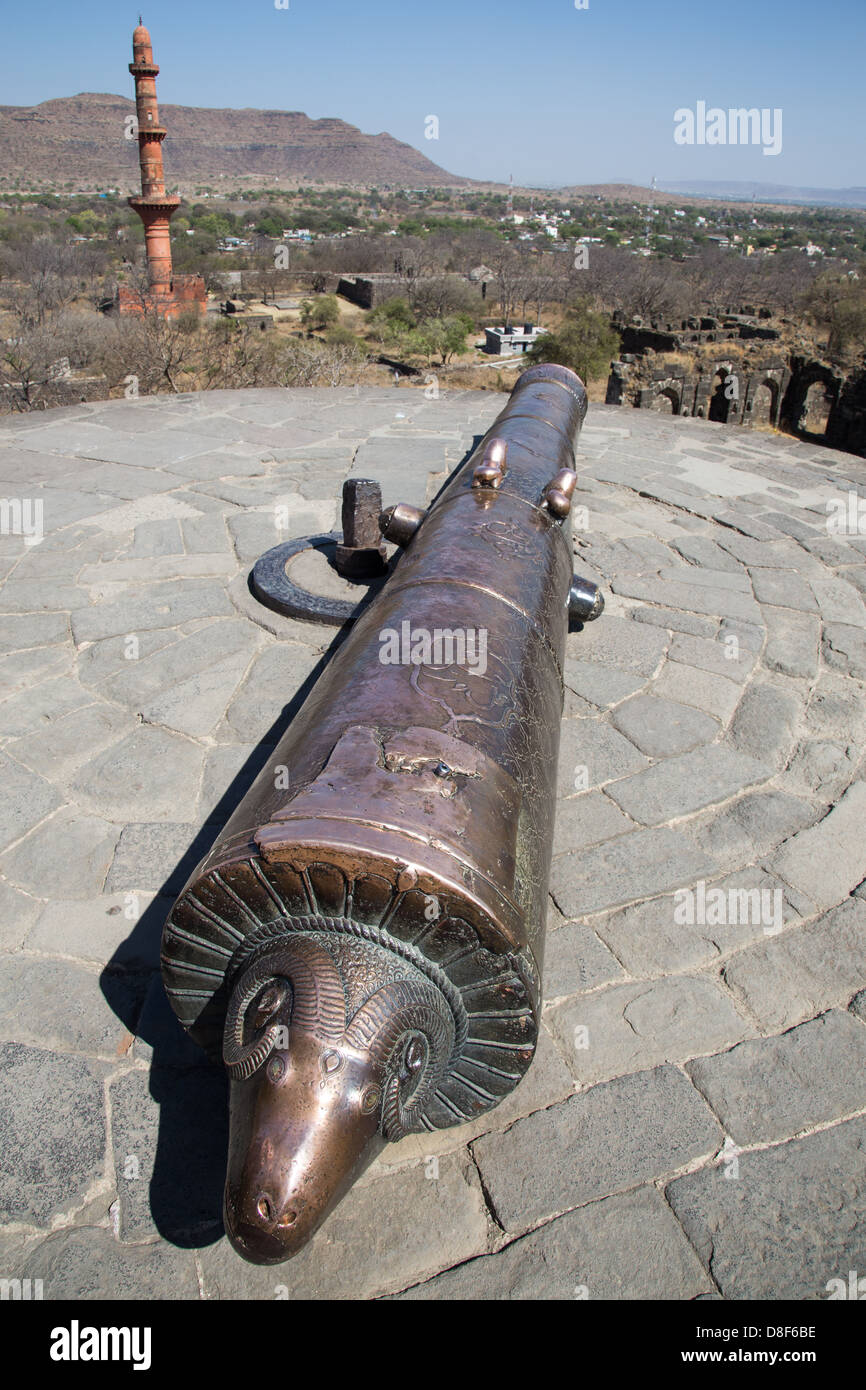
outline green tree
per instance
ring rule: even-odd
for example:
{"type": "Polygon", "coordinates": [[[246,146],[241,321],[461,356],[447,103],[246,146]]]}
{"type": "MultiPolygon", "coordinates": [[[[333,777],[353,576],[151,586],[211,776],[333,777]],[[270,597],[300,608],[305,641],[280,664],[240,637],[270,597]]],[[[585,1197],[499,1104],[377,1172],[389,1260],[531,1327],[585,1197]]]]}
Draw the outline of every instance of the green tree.
{"type": "Polygon", "coordinates": [[[561,327],[542,336],[527,355],[532,363],[548,362],[563,365],[574,371],[585,381],[604,375],[610,361],[619,352],[619,337],[605,316],[590,309],[587,304],[582,302],[569,307],[561,327]]]}
{"type": "Polygon", "coordinates": [[[436,355],[440,355],[444,366],[454,355],[465,351],[467,334],[473,329],[473,322],[470,316],[463,314],[426,319],[407,338],[407,345],[410,351],[421,353],[430,359],[436,355]]]}
{"type": "Polygon", "coordinates": [[[283,219],[272,213],[259,217],[254,229],[257,234],[267,236],[271,238],[279,240],[282,236],[285,224],[283,219]]]}
{"type": "Polygon", "coordinates": [[[395,344],[416,326],[416,318],[407,300],[398,297],[387,300],[373,310],[368,317],[367,323],[370,335],[374,340],[386,344],[395,344]]]}
{"type": "Polygon", "coordinates": [[[339,322],[339,307],[336,295],[331,294],[318,297],[314,300],[303,300],[300,307],[301,321],[308,330],[327,328],[339,322]]]}

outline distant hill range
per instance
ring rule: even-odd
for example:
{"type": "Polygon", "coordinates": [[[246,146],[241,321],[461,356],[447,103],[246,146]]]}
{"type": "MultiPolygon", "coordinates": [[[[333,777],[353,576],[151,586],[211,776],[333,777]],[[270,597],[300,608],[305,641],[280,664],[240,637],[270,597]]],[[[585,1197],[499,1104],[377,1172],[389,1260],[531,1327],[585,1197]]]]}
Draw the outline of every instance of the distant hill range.
{"type": "Polygon", "coordinates": [[[836,207],[866,208],[866,187],[855,187],[832,189],[791,186],[763,183],[707,181],[692,181],[672,182],[664,181],[659,183],[659,188],[668,192],[710,198],[715,200],[752,201],[768,204],[818,205],[836,207]]]}
{"type": "MultiPolygon", "coordinates": [[[[160,104],[160,117],[168,132],[163,148],[167,181],[172,186],[225,181],[286,184],[322,181],[328,184],[387,185],[410,188],[468,185],[471,181],[447,173],[411,146],[385,133],[371,136],[338,119],[312,120],[302,113],[251,109],[208,109],[160,104]]],[[[53,100],[32,107],[0,106],[0,175],[7,181],[18,177],[28,187],[48,181],[62,185],[72,180],[76,187],[114,187],[131,192],[139,187],[137,142],[124,137],[129,117],[135,114],[134,101],[115,95],[86,93],[53,100]]]]}

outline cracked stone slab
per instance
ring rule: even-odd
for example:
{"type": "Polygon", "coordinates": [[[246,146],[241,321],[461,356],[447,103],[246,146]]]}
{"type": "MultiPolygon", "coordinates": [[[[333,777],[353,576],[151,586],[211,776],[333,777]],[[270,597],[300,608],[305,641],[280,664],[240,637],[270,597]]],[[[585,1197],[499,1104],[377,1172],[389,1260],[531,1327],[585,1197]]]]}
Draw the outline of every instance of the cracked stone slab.
{"type": "Polygon", "coordinates": [[[693,918],[697,918],[699,883],[688,885],[689,900],[681,894],[667,894],[625,907],[594,923],[594,929],[629,973],[639,979],[697,969],[765,936],[765,926],[776,923],[778,904],[783,925],[799,916],[785,899],[780,882],[756,867],[739,871],[703,884],[704,917],[719,916],[721,921],[686,921],[683,906],[690,901],[694,905],[693,918]],[[722,912],[706,912],[706,903],[724,903],[722,912]]]}
{"type": "Polygon", "coordinates": [[[284,642],[267,648],[257,656],[242,685],[232,699],[226,712],[225,720],[235,737],[247,742],[253,742],[268,736],[275,723],[279,720],[289,700],[317,666],[320,657],[314,650],[299,643],[284,642]]]}
{"type": "Polygon", "coordinates": [[[179,522],[176,518],[143,522],[135,527],[133,543],[127,552],[130,559],[153,558],[167,556],[180,556],[184,553],[179,522]]]}
{"type": "Polygon", "coordinates": [[[59,647],[35,648],[26,652],[16,653],[10,656],[0,657],[0,700],[30,686],[50,679],[70,670],[73,664],[71,652],[59,647]]]}
{"type": "Polygon", "coordinates": [[[828,666],[834,669],[845,673],[858,680],[866,681],[866,635],[861,628],[849,624],[829,623],[823,627],[822,653],[828,666]]]}
{"type": "Polygon", "coordinates": [[[545,1002],[572,995],[622,980],[625,974],[619,962],[587,924],[578,922],[566,924],[549,933],[545,947],[544,990],[545,1002]]]}
{"type": "Polygon", "coordinates": [[[756,568],[750,571],[755,596],[761,604],[767,604],[777,607],[808,612],[819,612],[819,604],[807,582],[798,575],[788,570],[774,570],[770,568],[756,568]]]}
{"type": "Polygon", "coordinates": [[[0,709],[4,736],[38,735],[66,714],[89,703],[92,697],[68,676],[36,684],[6,699],[0,709]]]}
{"type": "Polygon", "coordinates": [[[578,855],[561,856],[554,861],[551,872],[550,889],[557,904],[567,917],[576,918],[692,883],[700,876],[710,874],[715,864],[712,855],[701,851],[681,832],[665,827],[634,831],[578,855]]]}
{"type": "Polygon", "coordinates": [[[237,569],[237,562],[228,554],[197,553],[191,554],[172,554],[152,559],[127,558],[104,560],[97,564],[84,566],[78,579],[82,588],[90,588],[98,591],[103,585],[130,584],[142,581],[168,580],[182,578],[205,578],[211,576],[233,576],[237,569]]]}
{"type": "Polygon", "coordinates": [[[190,579],[179,581],[167,581],[146,586],[136,585],[134,592],[121,601],[103,603],[75,610],[70,616],[75,644],[154,629],[172,627],[194,618],[232,615],[233,609],[223,585],[209,579],[190,579]]]}
{"type": "Polygon", "coordinates": [[[637,696],[621,704],[612,714],[611,723],[643,753],[654,758],[665,758],[688,751],[701,744],[711,742],[719,732],[720,725],[716,719],[692,707],[649,694],[637,696]]]}
{"type": "Polygon", "coordinates": [[[729,720],[741,696],[741,686],[737,682],[712,672],[669,660],[653,686],[653,693],[658,696],[699,709],[724,723],[729,720]]]}
{"type": "Polygon", "coordinates": [[[706,978],[678,977],[636,984],[624,983],[557,1005],[544,1015],[577,1081],[582,1087],[664,1062],[680,1062],[699,1053],[716,1051],[742,1039],[751,1031],[717,982],[706,978]]]}
{"type": "Polygon", "coordinates": [[[673,548],[691,564],[713,571],[735,574],[742,574],[743,570],[740,562],[709,537],[696,535],[674,541],[673,548]]]}
{"type": "Polygon", "coordinates": [[[681,632],[694,636],[710,638],[714,637],[717,629],[717,623],[694,615],[667,608],[653,608],[643,607],[630,610],[630,618],[643,624],[661,627],[676,632],[681,632]]]}
{"type": "Polygon", "coordinates": [[[836,623],[866,628],[866,607],[858,590],[844,579],[837,577],[822,579],[811,579],[810,584],[825,623],[836,623]]]}
{"type": "Polygon", "coordinates": [[[725,647],[726,651],[731,648],[729,638],[736,637],[736,646],[733,650],[744,648],[749,652],[759,654],[764,646],[766,631],[764,627],[744,620],[725,617],[721,622],[717,640],[725,647]]]}
{"type": "Polygon", "coordinates": [[[866,836],[863,831],[866,808],[866,782],[854,782],[829,813],[817,824],[801,831],[778,849],[768,862],[773,871],[812,900],[818,908],[827,908],[842,901],[866,876],[866,836]]]}
{"type": "Polygon", "coordinates": [[[647,679],[632,672],[624,672],[590,661],[567,659],[564,664],[563,675],[566,688],[602,710],[617,704],[643,688],[647,679]]]}
{"type": "MultiPolygon", "coordinates": [[[[698,585],[682,580],[650,580],[620,574],[610,582],[615,593],[676,609],[680,608],[689,612],[723,618],[739,618],[752,623],[760,623],[760,609],[753,596],[726,587],[703,584],[698,585]]],[[[816,607],[814,599],[809,590],[809,596],[816,607]]]]}
{"type": "Polygon", "coordinates": [[[122,711],[105,702],[93,703],[75,708],[29,733],[16,737],[7,747],[11,756],[36,773],[49,771],[53,781],[70,778],[94,752],[100,751],[119,739],[128,731],[129,721],[122,711]]]}
{"type": "Polygon", "coordinates": [[[800,742],[788,766],[788,777],[791,782],[804,788],[808,794],[813,793],[828,803],[835,802],[856,777],[862,754],[860,747],[854,743],[842,743],[831,740],[806,739],[800,742]]]}
{"type": "Polygon", "coordinates": [[[118,836],[118,828],[107,821],[72,806],[66,806],[29,833],[0,857],[0,871],[17,886],[37,896],[44,896],[46,889],[72,898],[89,896],[102,890],[118,836]]]}
{"type": "Polygon", "coordinates": [[[805,714],[805,722],[809,729],[820,736],[844,739],[855,738],[862,741],[866,733],[866,702],[863,689],[837,673],[829,671],[823,671],[813,690],[805,714]]]}
{"type": "Polygon", "coordinates": [[[757,654],[748,648],[742,649],[739,638],[735,641],[730,639],[737,636],[736,632],[729,633],[723,628],[718,637],[712,641],[683,634],[676,634],[671,644],[669,655],[671,660],[693,667],[716,673],[730,680],[746,681],[755,664],[757,654]]]}
{"type": "Polygon", "coordinates": [[[765,683],[753,682],[746,690],[732,720],[729,731],[730,742],[737,750],[780,769],[786,765],[794,742],[802,704],[799,694],[765,683]]]}
{"type": "Polygon", "coordinates": [[[739,568],[734,572],[710,570],[692,567],[691,572],[685,571],[680,567],[673,567],[666,565],[659,570],[660,577],[663,581],[684,582],[713,588],[717,590],[737,592],[751,595],[752,590],[748,575],[739,568]]]}
{"type": "Polygon", "coordinates": [[[111,894],[126,889],[143,889],[175,894],[181,890],[202,856],[197,841],[197,826],[190,823],[130,823],[122,830],[106,883],[106,891],[111,894]]]}
{"type": "Polygon", "coordinates": [[[444,1300],[497,1300],[652,1299],[688,1300],[711,1290],[712,1284],[661,1195],[652,1186],[592,1203],[564,1215],[539,1230],[512,1242],[496,1254],[482,1256],[399,1295],[401,1301],[444,1300]]]}
{"type": "Polygon", "coordinates": [[[0,752],[0,775],[3,787],[3,796],[0,800],[0,845],[7,845],[18,839],[61,804],[61,798],[56,790],[42,777],[27,769],[0,752]]]}
{"type": "Polygon", "coordinates": [[[193,820],[204,750],[181,736],[153,727],[144,726],[137,729],[120,742],[87,763],[76,775],[71,784],[72,794],[90,806],[99,807],[116,821],[179,821],[187,811],[189,820],[193,820]],[[151,776],[155,765],[161,768],[158,782],[151,776]]]}
{"type": "Polygon", "coordinates": [[[775,849],[779,844],[820,819],[826,808],[791,792],[772,788],[765,790],[750,792],[703,818],[698,818],[689,825],[689,833],[694,842],[726,863],[750,861],[775,849]]]}
{"type": "Polygon", "coordinates": [[[645,825],[655,825],[693,812],[722,801],[753,784],[764,782],[771,776],[771,768],[753,757],[722,745],[711,745],[660,762],[645,770],[608,786],[607,793],[634,820],[645,825]]]}
{"type": "Polygon", "coordinates": [[[762,610],[767,626],[767,642],[762,658],[765,666],[784,675],[812,679],[817,675],[821,628],[819,616],[765,605],[762,610]]]}
{"type": "Polygon", "coordinates": [[[634,829],[634,823],[627,817],[601,793],[596,791],[558,801],[554,826],[553,855],[565,853],[597,844],[634,829]]]}
{"type": "Polygon", "coordinates": [[[206,670],[198,672],[142,704],[139,712],[146,723],[159,725],[198,738],[211,734],[225,714],[226,709],[250,663],[251,652],[241,652],[217,661],[206,670]]]}
{"type": "Polygon", "coordinates": [[[866,979],[866,902],[853,897],[810,924],[793,928],[760,944],[746,948],[725,965],[724,977],[734,995],[766,1031],[777,1031],[791,1027],[829,1008],[843,1006],[866,979]]]}
{"type": "Polygon", "coordinates": [[[829,1121],[837,1120],[866,1108],[866,1030],[850,1015],[834,1009],[779,1036],[745,1041],[718,1056],[700,1058],[687,1064],[685,1068],[735,1143],[748,1145],[777,1141],[829,1121]]]}
{"type": "Polygon", "coordinates": [[[558,767],[558,795],[566,797],[578,790],[589,790],[648,766],[648,760],[628,739],[605,723],[596,720],[577,719],[565,721],[562,727],[558,767]]]}
{"type": "Polygon", "coordinates": [[[118,657],[118,651],[104,643],[90,650],[96,653],[89,661],[95,680],[104,686],[104,693],[111,698],[121,700],[139,711],[176,698],[183,705],[183,695],[190,701],[196,697],[196,686],[189,684],[201,676],[203,683],[198,692],[198,699],[207,698],[211,692],[206,683],[209,672],[227,662],[249,663],[262,638],[249,624],[234,616],[214,620],[185,635],[182,630],[159,634],[140,635],[137,647],[138,655],[118,657]],[[179,688],[183,688],[179,697],[174,694],[179,688]]]}
{"type": "Polygon", "coordinates": [[[684,1230],[726,1299],[795,1300],[826,1299],[832,1290],[831,1280],[841,1278],[847,1286],[848,1271],[866,1268],[866,1121],[860,1118],[773,1148],[739,1155],[739,1179],[724,1179],[725,1166],[714,1166],[676,1179],[667,1187],[667,1197],[684,1230]]]}
{"type": "Polygon", "coordinates": [[[722,1138],[721,1129],[702,1098],[675,1067],[666,1065],[650,1071],[632,1074],[593,1088],[516,1123],[505,1133],[476,1140],[473,1151],[497,1218],[507,1232],[518,1233],[557,1214],[658,1178],[701,1156],[715,1152],[722,1138]]]}
{"type": "Polygon", "coordinates": [[[30,929],[42,910],[42,903],[30,895],[21,892],[3,879],[0,879],[0,951],[15,951],[19,949],[30,929]]]}
{"type": "Polygon", "coordinates": [[[664,633],[644,626],[635,628],[631,620],[607,614],[603,623],[588,624],[581,632],[568,635],[566,646],[566,657],[612,667],[621,672],[633,672],[646,678],[651,677],[658,668],[664,656],[668,643],[664,633]]]}

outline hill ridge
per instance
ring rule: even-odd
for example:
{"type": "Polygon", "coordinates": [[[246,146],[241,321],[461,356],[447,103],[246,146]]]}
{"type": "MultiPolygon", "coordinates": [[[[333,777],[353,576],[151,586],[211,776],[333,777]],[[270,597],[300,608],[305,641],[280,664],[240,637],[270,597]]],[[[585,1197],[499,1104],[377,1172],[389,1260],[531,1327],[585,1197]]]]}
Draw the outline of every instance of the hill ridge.
{"type": "MultiPolygon", "coordinates": [[[[172,184],[210,182],[221,178],[357,184],[391,184],[399,186],[464,186],[473,182],[442,169],[411,145],[384,132],[371,135],[336,117],[309,118],[305,113],[278,109],[189,107],[161,101],[159,114],[168,131],[164,147],[166,174],[172,184]]],[[[133,99],[112,93],[80,93],[74,96],[53,98],[29,107],[0,105],[0,170],[5,180],[68,182],[71,170],[77,183],[133,190],[138,186],[138,143],[123,136],[128,117],[136,111],[133,99]]]]}

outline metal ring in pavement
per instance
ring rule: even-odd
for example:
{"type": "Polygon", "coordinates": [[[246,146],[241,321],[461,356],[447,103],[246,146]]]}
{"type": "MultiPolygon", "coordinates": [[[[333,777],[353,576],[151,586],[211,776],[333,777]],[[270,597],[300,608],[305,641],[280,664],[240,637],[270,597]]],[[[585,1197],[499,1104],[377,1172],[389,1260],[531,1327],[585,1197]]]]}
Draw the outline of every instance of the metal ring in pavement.
{"type": "Polygon", "coordinates": [[[342,542],[342,533],[336,531],[319,535],[302,537],[278,545],[265,552],[256,562],[250,575],[249,584],[254,596],[267,607],[285,616],[337,626],[353,621],[359,614],[363,601],[356,603],[340,599],[313,594],[292,581],[287,575],[287,565],[292,558],[306,550],[325,550],[342,542]]]}

